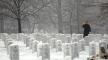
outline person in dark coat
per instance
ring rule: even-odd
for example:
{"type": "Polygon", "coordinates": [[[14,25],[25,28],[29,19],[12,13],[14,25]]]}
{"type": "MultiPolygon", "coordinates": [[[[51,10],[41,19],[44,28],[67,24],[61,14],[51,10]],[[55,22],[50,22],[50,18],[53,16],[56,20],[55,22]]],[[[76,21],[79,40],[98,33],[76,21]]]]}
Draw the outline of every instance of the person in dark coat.
{"type": "Polygon", "coordinates": [[[88,25],[88,20],[85,24],[84,23],[82,27],[84,28],[83,37],[89,36],[87,35],[91,32],[91,28],[89,24],[88,25]]]}

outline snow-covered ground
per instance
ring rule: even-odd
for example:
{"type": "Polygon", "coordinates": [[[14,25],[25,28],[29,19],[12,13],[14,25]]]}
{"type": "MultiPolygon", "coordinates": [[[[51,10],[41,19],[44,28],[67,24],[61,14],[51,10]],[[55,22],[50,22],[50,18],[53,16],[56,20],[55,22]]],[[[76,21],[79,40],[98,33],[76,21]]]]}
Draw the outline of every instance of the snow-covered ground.
{"type": "MultiPolygon", "coordinates": [[[[20,41],[15,41],[14,43],[19,45],[19,46],[20,60],[42,60],[42,58],[41,57],[37,57],[37,53],[33,53],[32,50],[27,47],[26,47],[24,43],[20,41]]],[[[63,52],[58,52],[58,53],[54,51],[56,50],[51,50],[50,56],[50,60],[71,60],[71,56],[68,56],[64,58],[64,56],[63,52]]],[[[0,60],[10,60],[9,55],[7,53],[6,49],[2,40],[0,40],[0,60]]],[[[74,60],[87,60],[88,55],[87,51],[90,49],[84,49],[86,50],[79,53],[79,58],[75,58],[74,60]]]]}
{"type": "Polygon", "coordinates": [[[6,52],[6,48],[5,48],[3,43],[0,39],[0,60],[9,60],[9,58],[6,52]]]}
{"type": "MultiPolygon", "coordinates": [[[[19,45],[20,58],[20,60],[37,60],[36,54],[37,55],[36,53],[32,53],[32,51],[28,48],[26,48],[24,44],[22,42],[16,41],[15,43],[19,45]]],[[[4,45],[3,41],[0,40],[0,60],[10,60],[9,56],[6,51],[6,49],[4,45]]]]}
{"type": "MultiPolygon", "coordinates": [[[[50,58],[50,60],[87,60],[90,56],[89,56],[90,54],[93,58],[93,56],[97,56],[98,53],[99,55],[99,44],[100,44],[105,47],[108,46],[105,44],[108,44],[107,41],[108,37],[107,39],[108,36],[106,34],[105,36],[107,37],[105,37],[102,35],[93,35],[93,34],[89,36],[84,39],[83,40],[82,35],[78,35],[77,33],[74,38],[74,36],[73,34],[74,40],[73,38],[71,42],[71,39],[70,41],[71,37],[69,39],[69,35],[56,35],[52,36],[54,35],[38,34],[34,35],[30,34],[32,35],[28,35],[26,34],[21,36],[21,38],[19,36],[15,38],[13,38],[11,37],[15,37],[17,35],[15,33],[15,36],[13,34],[12,36],[8,35],[7,35],[2,38],[4,41],[4,42],[0,39],[0,60],[10,60],[8,53],[7,55],[7,50],[4,45],[4,44],[5,41],[7,47],[7,43],[8,45],[10,40],[10,42],[13,41],[13,44],[17,44],[19,47],[19,57],[20,59],[18,60],[42,60],[42,59],[42,57],[37,55],[40,55],[38,54],[37,54],[36,50],[35,52],[33,52],[35,49],[38,50],[38,52],[39,53],[40,51],[42,55],[43,53],[43,58],[45,53],[45,58],[46,56],[47,55],[49,55],[49,56],[47,56],[48,58],[50,55],[50,58]],[[40,50],[38,49],[42,46],[41,45],[45,47],[46,48],[42,48],[43,50],[41,51],[41,49],[40,50]],[[76,55],[72,56],[73,57],[75,58],[73,59],[71,59],[71,58],[70,54],[74,54],[76,55]],[[71,43],[72,45],[71,46],[67,44],[69,43],[67,42],[70,42],[69,44],[71,43]],[[48,43],[49,46],[45,45],[45,43],[48,43]],[[79,57],[76,56],[78,56],[77,52],[79,53],[79,57]],[[60,49],[64,49],[62,52],[60,49]],[[56,50],[54,46],[56,45],[56,50]],[[67,54],[70,56],[65,56],[67,54]],[[11,41],[10,37],[11,38],[13,39],[11,41]],[[21,39],[18,39],[16,38],[20,38],[21,39]],[[60,51],[59,53],[58,50],[60,50],[60,51]],[[50,51],[50,54],[49,53],[48,51],[50,51]],[[63,53],[68,52],[65,54],[63,53]],[[67,48],[71,48],[71,49],[69,49],[67,48]],[[37,44],[38,41],[38,46],[37,44]],[[30,46],[28,47],[25,46],[30,46]],[[91,53],[94,52],[93,54],[91,53]],[[43,44],[42,42],[43,40],[43,44]],[[49,48],[50,46],[50,50],[49,48]],[[64,48],[65,46],[66,48],[64,48]],[[61,48],[59,49],[57,48],[61,48]],[[71,52],[69,51],[71,50],[71,52]],[[71,53],[69,54],[67,53],[71,53]],[[19,40],[21,41],[18,41],[19,40]],[[59,41],[60,40],[62,41],[59,41]],[[64,45],[65,44],[67,45],[64,45]],[[31,49],[32,48],[34,49],[31,49]],[[92,48],[94,49],[91,49],[92,48]]],[[[43,59],[44,60],[49,60],[47,59],[43,59]]],[[[13,51],[12,49],[11,51],[13,51]]],[[[98,60],[97,58],[96,60],[98,60]]]]}

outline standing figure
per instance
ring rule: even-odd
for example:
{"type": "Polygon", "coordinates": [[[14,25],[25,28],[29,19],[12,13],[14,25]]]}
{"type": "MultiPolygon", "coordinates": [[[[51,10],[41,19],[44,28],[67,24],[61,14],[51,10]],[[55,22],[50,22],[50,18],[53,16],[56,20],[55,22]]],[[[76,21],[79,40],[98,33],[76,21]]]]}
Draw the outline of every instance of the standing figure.
{"type": "Polygon", "coordinates": [[[87,35],[91,32],[91,28],[89,24],[88,25],[88,21],[86,21],[85,24],[84,23],[82,27],[84,28],[83,37],[89,36],[87,35]]]}

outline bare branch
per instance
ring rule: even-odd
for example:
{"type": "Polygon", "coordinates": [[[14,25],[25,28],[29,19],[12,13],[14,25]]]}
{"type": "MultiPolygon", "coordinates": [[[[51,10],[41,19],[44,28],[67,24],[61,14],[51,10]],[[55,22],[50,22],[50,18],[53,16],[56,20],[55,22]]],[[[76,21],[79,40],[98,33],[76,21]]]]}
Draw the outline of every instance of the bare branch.
{"type": "Polygon", "coordinates": [[[20,4],[20,8],[21,7],[25,0],[21,0],[20,4]]]}
{"type": "Polygon", "coordinates": [[[32,13],[32,14],[36,14],[38,12],[42,9],[46,7],[48,7],[46,6],[50,3],[46,3],[46,4],[42,6],[32,13]]]}
{"type": "Polygon", "coordinates": [[[10,15],[2,13],[0,13],[0,16],[5,16],[11,18],[16,19],[16,18],[10,15]]]}
{"type": "Polygon", "coordinates": [[[14,14],[16,15],[16,11],[15,13],[16,9],[12,4],[11,5],[8,1],[0,0],[0,8],[2,8],[8,10],[14,14]]]}

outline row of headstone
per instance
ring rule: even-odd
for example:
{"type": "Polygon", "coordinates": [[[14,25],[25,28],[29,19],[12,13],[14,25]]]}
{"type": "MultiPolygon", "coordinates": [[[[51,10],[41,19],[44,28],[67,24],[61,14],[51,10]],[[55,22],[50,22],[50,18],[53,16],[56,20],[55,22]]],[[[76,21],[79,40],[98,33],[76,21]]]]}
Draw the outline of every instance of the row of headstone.
{"type": "MultiPolygon", "coordinates": [[[[61,51],[62,50],[64,52],[64,57],[71,56],[71,59],[77,58],[79,56],[79,45],[78,45],[78,42],[74,42],[74,43],[65,43],[63,44],[63,48],[61,47],[61,45],[58,45],[58,47],[57,47],[57,52],[61,51]],[[63,49],[63,50],[62,49],[63,49]]],[[[48,43],[42,43],[42,42],[38,44],[38,46],[37,46],[37,53],[38,53],[38,56],[42,56],[42,58],[43,60],[48,59],[48,60],[50,59],[50,45],[48,43]]],[[[60,43],[60,40],[59,43],[60,43]]]]}
{"type": "MultiPolygon", "coordinates": [[[[79,39],[78,42],[76,41],[75,42],[72,42],[72,44],[71,44],[71,54],[73,53],[73,55],[71,55],[72,56],[72,58],[78,57],[80,51],[83,51],[84,50],[84,46],[89,44],[90,47],[90,55],[95,55],[97,53],[95,51],[97,49],[94,47],[93,46],[96,46],[95,43],[90,41],[90,40],[87,39],[84,40],[84,39],[79,39]],[[94,54],[93,52],[95,52],[94,54]],[[88,43],[86,44],[86,43],[88,43]],[[74,50],[74,49],[76,49],[74,50]],[[92,51],[94,51],[92,52],[92,51]],[[93,50],[94,49],[94,50],[93,50]]],[[[64,52],[64,56],[66,56],[69,55],[69,45],[67,44],[65,45],[66,47],[65,48],[67,48],[67,50],[64,49],[62,49],[62,44],[64,43],[61,40],[59,40],[60,39],[54,38],[54,39],[51,39],[51,42],[50,42],[49,47],[51,47],[51,48],[56,48],[57,51],[58,53],[59,51],[65,50],[64,52]],[[68,51],[68,52],[67,51],[68,51]]],[[[27,37],[26,40],[24,40],[24,41],[27,47],[30,47],[30,49],[32,49],[34,53],[36,51],[39,52],[39,49],[41,51],[40,53],[42,53],[43,56],[43,52],[44,50],[43,50],[43,44],[42,44],[42,48],[39,48],[38,45],[39,42],[36,40],[35,39],[32,39],[32,37],[28,37],[26,36],[27,37]],[[42,50],[42,51],[41,51],[42,50]]],[[[41,54],[39,54],[39,57],[41,54]]],[[[11,43],[8,43],[11,44],[11,43]]],[[[103,46],[103,45],[100,45],[103,46]]],[[[107,46],[107,45],[104,45],[107,46]]],[[[12,42],[10,41],[10,42],[12,42]]],[[[44,36],[45,37],[45,36],[44,36]]],[[[43,39],[44,39],[44,38],[43,39]]],[[[67,42],[68,43],[68,42],[67,42]]],[[[8,44],[7,44],[8,45],[8,44]]]]}
{"type": "Polygon", "coordinates": [[[19,60],[19,46],[15,44],[14,45],[14,41],[8,34],[4,34],[4,37],[2,34],[2,39],[4,43],[5,47],[7,51],[8,56],[9,54],[10,60],[19,60]]]}
{"type": "Polygon", "coordinates": [[[50,59],[50,48],[53,49],[51,48],[56,48],[56,51],[59,52],[63,51],[64,52],[64,56],[70,56],[73,58],[71,59],[78,57],[79,53],[79,51],[85,50],[84,49],[84,47],[85,43],[84,45],[85,41],[83,40],[78,41],[80,42],[72,42],[72,44],[70,43],[64,43],[64,46],[61,40],[57,40],[56,38],[52,38],[50,42],[51,43],[48,43],[46,44],[41,41],[40,43],[39,41],[32,39],[28,38],[26,41],[27,47],[31,47],[29,48],[33,50],[33,52],[37,52],[37,56],[42,56],[42,59],[46,59],[47,56],[47,59],[50,59]],[[81,44],[78,44],[79,43],[81,44]],[[46,47],[46,48],[45,49],[45,47],[46,47]],[[63,47],[63,48],[62,49],[62,47],[63,47]],[[81,50],[80,49],[81,47],[81,50]],[[47,49],[47,50],[46,51],[46,49],[47,49]],[[49,52],[48,53],[48,51],[49,51],[49,52]]]}
{"type": "MultiPolygon", "coordinates": [[[[46,36],[49,36],[53,38],[56,38],[58,40],[60,40],[64,43],[71,42],[72,39],[70,34],[45,34],[39,33],[27,34],[21,33],[19,34],[9,34],[9,38],[10,37],[15,40],[21,40],[25,41],[27,37],[31,37],[31,35],[33,39],[34,38],[36,40],[46,42],[46,39],[48,43],[48,37],[46,36]],[[56,37],[54,37],[54,36],[55,36],[56,37]]],[[[82,34],[72,34],[78,37],[75,38],[79,37],[78,38],[77,40],[83,39],[82,38],[82,34]]],[[[5,35],[6,35],[6,34],[5,33],[5,35]]],[[[24,41],[24,43],[25,43],[25,42],[24,41]]]]}
{"type": "Polygon", "coordinates": [[[37,54],[38,58],[40,55],[42,58],[42,60],[50,60],[50,47],[48,43],[44,43],[40,42],[37,46],[37,54]]]}
{"type": "Polygon", "coordinates": [[[9,45],[13,44],[13,39],[9,38],[5,38],[7,39],[3,40],[6,48],[7,50],[7,54],[9,54],[9,45]]]}
{"type": "MultiPolygon", "coordinates": [[[[99,40],[99,42],[95,41],[90,42],[89,45],[89,53],[90,57],[96,57],[94,58],[100,57],[98,58],[104,57],[104,55],[108,56],[105,54],[108,54],[107,49],[108,51],[107,47],[108,43],[107,44],[107,40],[101,39],[103,40],[99,40]]],[[[105,58],[106,58],[106,57],[105,56],[105,58]]]]}
{"type": "MultiPolygon", "coordinates": [[[[34,53],[37,49],[38,48],[36,48],[38,43],[34,40],[36,39],[32,39],[29,37],[25,40],[23,41],[25,42],[27,47],[31,47],[29,48],[33,50],[34,53]]],[[[51,46],[52,48],[56,48],[58,53],[58,51],[62,51],[62,41],[55,38],[56,39],[52,42],[51,40],[51,46]]],[[[84,50],[84,46],[87,44],[85,44],[87,41],[88,45],[90,41],[86,39],[84,41],[83,39],[81,40],[79,39],[78,45],[77,49],[79,49],[77,51],[76,49],[75,47],[72,48],[75,48],[75,50],[71,49],[74,51],[80,52],[78,51],[83,51],[84,50]]],[[[73,57],[79,56],[78,55],[78,53],[74,54],[73,52],[73,57]]],[[[66,55],[69,55],[67,53],[69,52],[65,53],[67,54],[63,53],[66,55]]],[[[73,43],[73,46],[74,46],[75,43],[73,43]]],[[[67,50],[69,47],[68,45],[67,50]]],[[[64,53],[66,51],[65,49],[64,53]]],[[[90,46],[92,45],[91,43],[90,46]]],[[[11,44],[10,42],[9,44],[11,44]]],[[[70,46],[72,47],[72,45],[70,46]]],[[[75,46],[77,46],[76,44],[75,46]]],[[[93,48],[92,46],[91,48],[93,48]]],[[[91,49],[90,51],[92,51],[91,49]]],[[[53,39],[52,38],[52,40],[53,40],[53,39]]],[[[67,39],[67,41],[68,41],[68,40],[67,39]]],[[[65,46],[65,48],[66,48],[66,47],[65,46]]],[[[92,53],[91,54],[92,56],[92,53]]]]}
{"type": "MultiPolygon", "coordinates": [[[[63,51],[64,52],[64,56],[69,56],[70,55],[72,57],[72,59],[78,57],[79,54],[79,51],[83,51],[84,50],[84,46],[85,46],[85,40],[83,39],[82,40],[78,40],[79,42],[76,41],[75,42],[72,42],[72,44],[71,44],[71,41],[69,36],[67,36],[68,38],[67,38],[68,40],[67,40],[67,43],[64,44],[64,47],[63,47],[62,43],[63,44],[62,41],[56,38],[51,38],[51,39],[49,39],[50,41],[47,42],[49,43],[49,47],[50,47],[49,49],[51,48],[52,49],[52,48],[55,48],[57,52],[60,52],[63,51]],[[80,43],[80,44],[79,44],[80,43]],[[63,48],[62,48],[63,47],[63,48]],[[63,49],[64,48],[64,49],[63,49]]],[[[39,41],[37,41],[35,39],[31,39],[31,37],[27,37],[27,39],[25,40],[26,41],[26,46],[31,48],[30,49],[32,49],[33,50],[33,52],[37,52],[37,56],[44,56],[44,54],[43,54],[45,50],[44,49],[43,45],[44,43],[43,43],[42,42],[40,43],[39,41]]],[[[78,37],[81,38],[81,37],[78,37]]],[[[47,51],[48,51],[48,50],[47,51]]],[[[50,52],[49,53],[50,53],[50,52]]]]}

